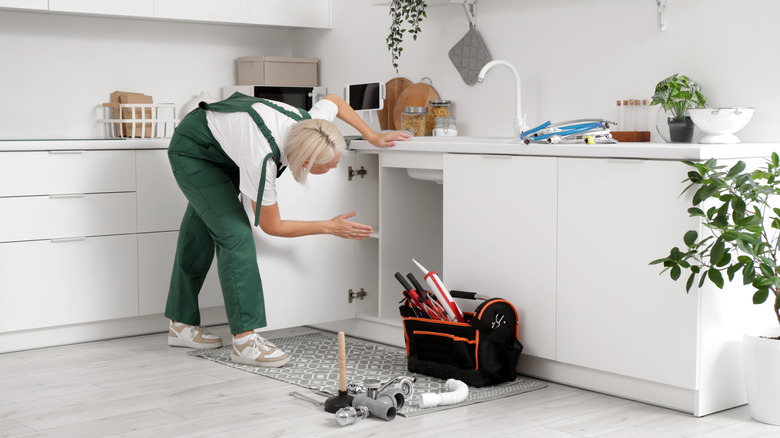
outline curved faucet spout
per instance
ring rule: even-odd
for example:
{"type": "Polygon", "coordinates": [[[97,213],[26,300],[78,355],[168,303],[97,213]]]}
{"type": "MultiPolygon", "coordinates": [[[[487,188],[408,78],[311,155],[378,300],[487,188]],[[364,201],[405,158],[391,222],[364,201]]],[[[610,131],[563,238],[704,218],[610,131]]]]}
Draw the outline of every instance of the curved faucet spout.
{"type": "Polygon", "coordinates": [[[515,82],[515,89],[516,93],[515,98],[515,107],[516,107],[513,131],[516,137],[519,137],[522,132],[527,129],[521,109],[521,85],[519,73],[513,65],[506,61],[502,60],[494,60],[489,62],[483,67],[478,75],[477,80],[479,83],[483,83],[485,76],[490,69],[497,65],[501,65],[507,67],[512,72],[515,82]]]}

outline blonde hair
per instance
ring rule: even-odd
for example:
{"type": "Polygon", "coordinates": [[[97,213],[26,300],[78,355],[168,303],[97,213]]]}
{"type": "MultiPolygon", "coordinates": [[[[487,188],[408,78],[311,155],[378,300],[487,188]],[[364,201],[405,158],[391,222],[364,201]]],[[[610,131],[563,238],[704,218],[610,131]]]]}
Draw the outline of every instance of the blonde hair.
{"type": "Polygon", "coordinates": [[[341,133],[335,125],[327,120],[317,119],[309,119],[298,122],[291,127],[286,139],[284,149],[288,159],[290,169],[295,180],[301,184],[305,184],[310,170],[305,167],[305,163],[309,161],[309,168],[314,164],[326,164],[333,160],[337,153],[341,154],[347,149],[345,141],[341,133]]]}

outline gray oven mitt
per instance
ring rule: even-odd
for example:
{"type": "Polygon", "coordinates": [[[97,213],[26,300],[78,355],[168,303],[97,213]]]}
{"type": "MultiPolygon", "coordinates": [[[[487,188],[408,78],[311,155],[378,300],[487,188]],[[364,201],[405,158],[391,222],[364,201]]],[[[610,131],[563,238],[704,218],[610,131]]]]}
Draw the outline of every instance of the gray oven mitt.
{"type": "Polygon", "coordinates": [[[471,27],[464,37],[454,46],[449,50],[449,57],[466,84],[471,85],[475,83],[478,75],[481,70],[491,59],[481,38],[475,27],[471,27]]]}

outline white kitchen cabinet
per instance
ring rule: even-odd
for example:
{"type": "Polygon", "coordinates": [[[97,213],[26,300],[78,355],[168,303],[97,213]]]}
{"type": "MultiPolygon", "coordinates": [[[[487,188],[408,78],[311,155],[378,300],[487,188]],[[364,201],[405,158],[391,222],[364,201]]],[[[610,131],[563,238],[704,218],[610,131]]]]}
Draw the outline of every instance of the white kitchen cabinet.
{"type": "Polygon", "coordinates": [[[42,196],[25,196],[0,198],[0,237],[1,242],[122,234],[134,234],[136,230],[136,218],[135,211],[136,195],[132,192],[119,193],[77,194],[42,196]]]}
{"type": "Polygon", "coordinates": [[[34,151],[2,152],[0,163],[0,197],[11,196],[51,195],[120,192],[132,192],[136,191],[135,166],[135,152],[130,150],[105,151],[97,150],[53,150],[51,151],[34,151]]]}
{"type": "MultiPolygon", "coordinates": [[[[142,233],[138,234],[138,301],[139,315],[152,315],[164,313],[167,299],[178,235],[178,231],[170,231],[166,232],[142,233]]],[[[224,306],[215,263],[214,263],[205,281],[198,298],[200,308],[224,306]]],[[[226,317],[223,322],[227,321],[226,317]]]]}
{"type": "Polygon", "coordinates": [[[155,0],[48,0],[48,9],[53,12],[61,12],[83,14],[88,14],[150,18],[154,16],[154,12],[155,0]]]}
{"type": "Polygon", "coordinates": [[[552,157],[530,157],[499,155],[444,154],[444,224],[443,233],[444,281],[450,289],[473,291],[489,296],[505,298],[515,306],[518,312],[520,341],[525,347],[523,354],[554,360],[556,351],[556,219],[558,210],[557,197],[557,159],[552,157]]]}
{"type": "Polygon", "coordinates": [[[295,27],[324,28],[331,28],[331,0],[229,0],[218,2],[207,0],[154,0],[155,18],[165,19],[254,25],[295,27]]]}
{"type": "Polygon", "coordinates": [[[699,228],[699,222],[687,215],[692,193],[678,196],[684,187],[681,183],[689,169],[683,163],[667,161],[559,158],[557,361],[691,389],[695,387],[699,322],[699,290],[684,293],[684,283],[671,282],[667,275],[659,276],[660,268],[648,263],[668,254],[670,248],[680,245],[685,231],[699,228]]]}
{"type": "Polygon", "coordinates": [[[138,232],[142,233],[178,230],[187,204],[187,200],[176,183],[167,155],[167,150],[135,150],[136,158],[137,201],[138,232]]]}
{"type": "MultiPolygon", "coordinates": [[[[175,254],[179,227],[188,202],[176,183],[167,156],[167,149],[135,150],[136,158],[138,237],[138,265],[139,287],[138,291],[139,315],[151,315],[164,313],[175,254]]],[[[223,302],[215,265],[213,266],[206,279],[199,295],[199,304],[201,308],[222,306],[223,302]]]]}
{"type": "MultiPolygon", "coordinates": [[[[265,304],[267,311],[268,329],[272,329],[353,318],[363,302],[359,301],[348,302],[348,290],[358,291],[361,287],[376,296],[376,278],[371,279],[372,284],[360,284],[356,273],[364,266],[376,265],[376,255],[366,255],[366,249],[375,246],[370,240],[366,242],[338,238],[330,235],[319,235],[290,239],[266,235],[260,228],[254,228],[259,267],[263,284],[265,304]]],[[[349,182],[348,167],[357,165],[353,153],[342,159],[338,168],[323,175],[310,175],[308,187],[301,186],[285,173],[277,182],[278,203],[282,219],[309,220],[324,220],[355,210],[357,192],[361,184],[360,177],[349,182]]],[[[377,213],[373,212],[365,217],[360,214],[352,219],[358,222],[375,217],[377,213]]],[[[246,200],[247,213],[251,215],[251,207],[246,200]]]]}
{"type": "Polygon", "coordinates": [[[0,245],[0,332],[7,332],[82,323],[135,316],[138,314],[138,292],[136,235],[128,235],[4,243],[0,245]]]}
{"type": "Polygon", "coordinates": [[[48,0],[0,0],[0,8],[20,9],[37,10],[48,10],[48,0]]]}

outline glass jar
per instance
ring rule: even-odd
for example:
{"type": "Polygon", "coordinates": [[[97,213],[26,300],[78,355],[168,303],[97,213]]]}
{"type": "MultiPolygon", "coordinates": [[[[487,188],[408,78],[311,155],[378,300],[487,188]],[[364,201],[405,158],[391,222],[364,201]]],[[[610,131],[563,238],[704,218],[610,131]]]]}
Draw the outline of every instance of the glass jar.
{"type": "Polygon", "coordinates": [[[427,121],[429,132],[433,132],[435,125],[435,119],[443,117],[451,117],[451,100],[433,100],[429,102],[430,108],[427,121]]]}
{"type": "Polygon", "coordinates": [[[433,136],[441,137],[450,136],[457,136],[458,132],[456,124],[456,119],[453,117],[437,117],[435,120],[435,126],[433,130],[433,136]]]}
{"type": "Polygon", "coordinates": [[[435,100],[429,102],[430,106],[430,113],[434,119],[440,117],[451,117],[451,100],[435,100]]]}
{"type": "Polygon", "coordinates": [[[430,131],[427,130],[427,121],[428,111],[427,107],[405,107],[401,117],[402,130],[408,131],[415,136],[427,136],[430,131]]]}

